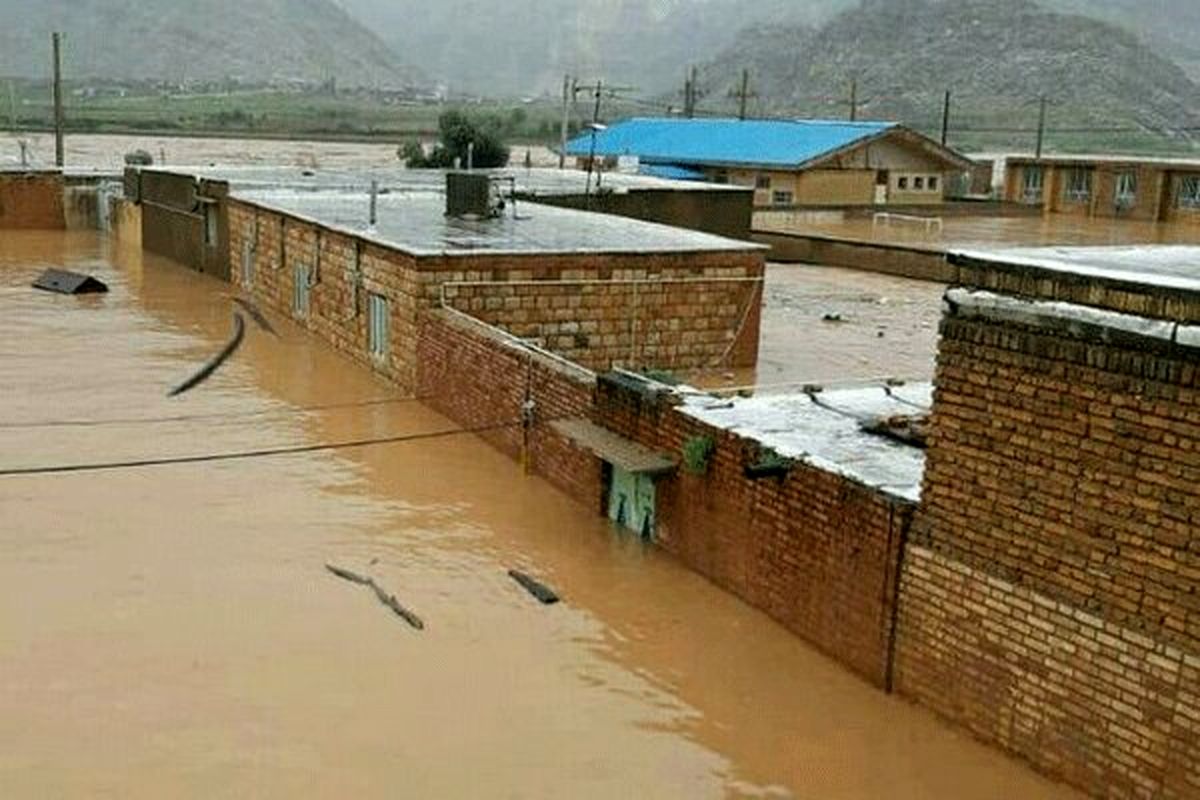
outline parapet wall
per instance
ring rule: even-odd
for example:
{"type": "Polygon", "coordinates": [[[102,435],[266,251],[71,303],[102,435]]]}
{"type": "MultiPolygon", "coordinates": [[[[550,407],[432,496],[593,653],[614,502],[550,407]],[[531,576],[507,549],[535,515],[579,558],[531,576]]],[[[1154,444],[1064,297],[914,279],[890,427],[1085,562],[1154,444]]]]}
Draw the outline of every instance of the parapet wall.
{"type": "Polygon", "coordinates": [[[758,443],[688,416],[662,398],[648,397],[603,375],[598,385],[596,419],[607,428],[652,449],[679,455],[689,439],[709,439],[715,447],[702,474],[691,474],[685,468],[657,480],[657,542],[691,568],[766,613],[822,651],[881,689],[889,685],[892,635],[900,556],[914,504],[868,487],[838,473],[798,462],[782,476],[754,479],[745,472],[760,456],[758,443]]]}
{"type": "Polygon", "coordinates": [[[601,491],[600,460],[550,427],[554,421],[590,417],[596,377],[524,347],[510,338],[451,310],[429,312],[420,330],[418,344],[419,398],[464,427],[491,429],[480,432],[481,437],[515,459],[525,459],[530,471],[543,477],[575,499],[598,509],[601,491]],[[526,402],[532,403],[528,426],[524,425],[526,402]]]}
{"type": "Polygon", "coordinates": [[[269,209],[230,199],[228,204],[230,278],[235,284],[386,377],[408,394],[418,390],[418,334],[426,313],[448,306],[592,368],[607,369],[614,363],[675,369],[723,366],[752,366],[757,362],[763,266],[763,255],[757,251],[562,255],[494,254],[424,257],[269,209]],[[366,304],[371,293],[387,298],[391,346],[383,357],[369,355],[366,304]],[[296,308],[298,274],[308,275],[307,313],[296,308]]]}
{"type": "Polygon", "coordinates": [[[1200,797],[1200,356],[1193,330],[1172,319],[1145,318],[1141,312],[1194,308],[1194,299],[1180,292],[1014,273],[1002,278],[978,272],[974,282],[1016,281],[1026,300],[980,292],[954,291],[943,327],[924,491],[904,560],[896,659],[897,690],[1096,797],[1200,797]],[[1035,299],[1039,293],[1053,298],[1090,299],[1089,306],[1035,299]]]}
{"type": "Polygon", "coordinates": [[[0,172],[0,229],[66,229],[67,223],[64,202],[64,178],[60,172],[32,172],[0,172]]]}

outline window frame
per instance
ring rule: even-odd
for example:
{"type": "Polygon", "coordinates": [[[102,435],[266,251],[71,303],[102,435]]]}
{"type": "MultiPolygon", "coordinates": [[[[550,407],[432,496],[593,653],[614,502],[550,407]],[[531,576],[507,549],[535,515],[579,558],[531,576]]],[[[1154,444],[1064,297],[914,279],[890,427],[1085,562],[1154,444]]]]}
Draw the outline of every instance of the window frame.
{"type": "Polygon", "coordinates": [[[793,191],[787,190],[773,190],[772,195],[772,206],[790,206],[795,204],[795,196],[793,191]]]}
{"type": "Polygon", "coordinates": [[[1138,188],[1137,171],[1128,170],[1119,172],[1115,176],[1113,201],[1116,208],[1130,208],[1136,205],[1138,188]]]}
{"type": "Polygon", "coordinates": [[[1176,192],[1176,208],[1191,211],[1200,211],[1200,173],[1181,174],[1178,182],[1176,192]]]}
{"type": "Polygon", "coordinates": [[[1081,204],[1089,202],[1092,200],[1094,183],[1092,170],[1084,167],[1076,167],[1067,170],[1067,179],[1063,186],[1064,198],[1069,202],[1081,204]]]}
{"type": "Polygon", "coordinates": [[[390,335],[391,331],[390,316],[390,299],[385,295],[374,292],[368,292],[367,307],[367,348],[369,356],[373,359],[379,361],[386,360],[390,352],[390,335]]]}
{"type": "Polygon", "coordinates": [[[292,309],[293,316],[299,319],[308,319],[311,312],[311,271],[307,263],[298,261],[293,265],[293,286],[292,309]]]}

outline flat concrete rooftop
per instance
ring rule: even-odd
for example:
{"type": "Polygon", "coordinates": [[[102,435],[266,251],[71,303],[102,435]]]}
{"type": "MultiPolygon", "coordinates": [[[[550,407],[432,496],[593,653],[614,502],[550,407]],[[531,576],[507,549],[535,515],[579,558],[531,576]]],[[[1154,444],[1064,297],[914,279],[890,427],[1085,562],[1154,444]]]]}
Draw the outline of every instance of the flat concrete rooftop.
{"type": "MultiPolygon", "coordinates": [[[[145,168],[145,171],[187,175],[209,180],[227,181],[234,189],[288,188],[325,189],[367,188],[375,180],[381,188],[397,190],[421,190],[439,192],[444,190],[446,172],[442,170],[408,169],[398,165],[390,168],[331,169],[298,166],[236,165],[165,165],[145,168]]],[[[555,196],[585,194],[587,173],[576,169],[529,168],[517,167],[477,171],[497,178],[512,178],[519,193],[555,196]]],[[[692,181],[678,181],[634,174],[605,172],[600,175],[600,191],[618,193],[649,190],[695,193],[750,193],[751,188],[692,181]]],[[[592,176],[592,191],[596,191],[597,173],[592,176]]]]}
{"type": "Polygon", "coordinates": [[[870,487],[914,502],[919,501],[925,462],[924,450],[863,430],[860,424],[883,417],[926,414],[932,405],[932,383],[920,383],[894,387],[871,386],[828,390],[814,394],[803,393],[724,399],[706,395],[687,395],[681,412],[714,427],[754,440],[785,457],[854,479],[870,487]]]}
{"type": "Polygon", "coordinates": [[[378,196],[377,224],[368,226],[369,190],[342,187],[333,189],[234,189],[233,197],[269,210],[276,210],[420,256],[470,255],[484,252],[496,254],[632,254],[766,250],[761,246],[694,231],[620,217],[521,202],[509,207],[500,218],[472,220],[446,217],[444,194],[439,191],[414,189],[392,190],[378,196]]]}
{"type": "Polygon", "coordinates": [[[951,261],[971,261],[1032,268],[1075,276],[1127,282],[1150,287],[1200,291],[1200,246],[1143,245],[1139,246],[966,249],[950,252],[951,261]]]}

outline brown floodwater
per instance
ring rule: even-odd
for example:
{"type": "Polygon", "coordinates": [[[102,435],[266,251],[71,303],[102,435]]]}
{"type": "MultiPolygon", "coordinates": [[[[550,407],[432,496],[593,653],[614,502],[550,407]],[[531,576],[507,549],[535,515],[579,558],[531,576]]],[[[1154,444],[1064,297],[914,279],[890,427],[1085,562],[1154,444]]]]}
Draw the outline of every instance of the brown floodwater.
{"type": "MultiPolygon", "coordinates": [[[[469,435],[364,448],[238,460],[0,478],[0,797],[779,798],[1063,798],[1076,796],[907,704],[868,687],[766,618],[661,554],[624,535],[469,435]],[[413,631],[361,589],[325,573],[326,561],[371,574],[425,620],[424,632],[413,631]],[[560,606],[540,607],[504,574],[511,566],[537,574],[564,595],[560,606]]],[[[207,384],[174,400],[164,396],[229,336],[232,306],[226,285],[87,233],[2,233],[0,237],[0,470],[242,451],[451,429],[451,423],[420,404],[396,400],[385,385],[278,318],[276,339],[251,326],[244,347],[207,384]],[[109,295],[75,298],[32,291],[27,284],[47,264],[90,271],[111,284],[109,295]]]]}
{"type": "Polygon", "coordinates": [[[766,392],[793,392],[805,384],[835,385],[839,383],[889,379],[930,381],[933,377],[945,284],[843,268],[812,265],[770,263],[766,267],[758,364],[755,369],[697,371],[683,376],[690,383],[711,389],[754,387],[766,392]]]}
{"type": "MultiPolygon", "coordinates": [[[[1200,225],[1183,223],[1159,223],[1084,217],[1063,214],[1011,217],[943,216],[941,228],[931,228],[920,222],[894,219],[884,224],[877,224],[872,217],[848,217],[839,212],[764,212],[755,214],[755,230],[819,235],[884,243],[897,243],[941,249],[952,248],[1042,246],[1098,246],[1144,244],[1200,244],[1200,225]]],[[[925,212],[920,212],[921,217],[936,216],[925,212]]]]}
{"type": "MultiPolygon", "coordinates": [[[[346,168],[397,167],[397,143],[329,142],[295,139],[249,139],[243,138],[105,134],[70,134],[65,139],[65,160],[68,167],[123,170],[125,154],[141,149],[149,152],[157,164],[194,165],[220,164],[225,166],[238,165],[297,166],[331,169],[346,168]]],[[[27,156],[37,167],[54,164],[54,137],[50,134],[10,134],[0,135],[0,166],[21,162],[20,141],[27,143],[27,156]]],[[[513,146],[513,163],[523,162],[527,150],[534,166],[557,166],[557,156],[544,146],[513,146]]]]}

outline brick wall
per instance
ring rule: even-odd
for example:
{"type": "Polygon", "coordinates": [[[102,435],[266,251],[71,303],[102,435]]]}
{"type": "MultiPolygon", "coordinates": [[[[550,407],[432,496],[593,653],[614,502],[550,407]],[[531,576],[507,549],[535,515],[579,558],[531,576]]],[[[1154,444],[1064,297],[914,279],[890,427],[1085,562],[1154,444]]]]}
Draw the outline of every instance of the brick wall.
{"type": "Polygon", "coordinates": [[[447,304],[519,336],[536,339],[547,348],[589,367],[608,368],[614,362],[676,369],[700,366],[753,366],[757,360],[761,306],[762,252],[753,251],[604,255],[520,255],[502,254],[420,258],[269,210],[232,200],[228,202],[231,280],[272,309],[288,315],[341,350],[378,371],[408,393],[417,391],[418,335],[424,312],[442,307],[444,285],[447,304]],[[392,347],[386,360],[367,356],[366,294],[380,294],[389,299],[392,347]],[[292,311],[297,263],[312,269],[310,313],[301,320],[292,311]],[[246,281],[245,258],[254,264],[252,286],[246,281]]]}
{"type": "MultiPolygon", "coordinates": [[[[1083,324],[1029,323],[951,312],[944,321],[922,506],[914,520],[904,565],[895,669],[897,690],[1098,797],[1200,797],[1200,354],[1171,341],[1083,324]]],[[[1129,310],[1164,304],[1178,310],[1194,304],[1082,286],[1077,290],[1129,310]]]]}
{"type": "Polygon", "coordinates": [[[797,465],[786,477],[750,480],[742,470],[757,458],[757,444],[684,415],[660,398],[648,397],[602,378],[598,386],[597,420],[618,433],[657,450],[679,453],[688,438],[707,435],[717,446],[705,475],[694,475],[682,470],[657,482],[657,537],[660,545],[690,567],[762,611],[877,686],[888,686],[890,647],[899,558],[913,505],[906,501],[885,496],[847,478],[806,465],[797,465]]]}
{"type": "Polygon", "coordinates": [[[27,173],[9,172],[0,174],[0,229],[62,229],[66,227],[64,207],[64,181],[59,173],[27,173]]]}
{"type": "Polygon", "coordinates": [[[657,270],[657,277],[648,278],[646,270],[613,270],[604,278],[587,281],[585,270],[568,270],[574,278],[561,281],[510,281],[451,285],[446,288],[447,304],[523,338],[534,339],[549,349],[594,370],[607,370],[618,364],[630,368],[684,369],[753,366],[757,361],[762,284],[749,267],[705,268],[706,277],[693,277],[691,268],[657,270]]]}
{"type": "Polygon", "coordinates": [[[418,337],[419,395],[424,402],[466,428],[482,428],[507,424],[506,428],[480,433],[483,438],[513,458],[520,458],[527,444],[530,471],[543,476],[567,494],[596,509],[601,496],[599,460],[558,433],[550,426],[553,421],[590,416],[595,383],[594,378],[537,354],[450,311],[428,311],[418,337]],[[532,427],[527,430],[519,424],[527,397],[535,403],[532,427]]]}
{"type": "Polygon", "coordinates": [[[403,392],[415,393],[417,384],[416,370],[417,312],[419,287],[413,259],[400,252],[363,242],[357,238],[233,201],[229,204],[231,272],[232,281],[267,307],[296,321],[341,351],[394,382],[403,392]],[[391,344],[386,359],[369,356],[367,305],[370,292],[388,298],[391,344]],[[293,312],[297,264],[304,264],[310,272],[310,305],[308,314],[302,317],[293,312]],[[253,278],[248,282],[244,259],[248,257],[253,262],[253,278]]]}

